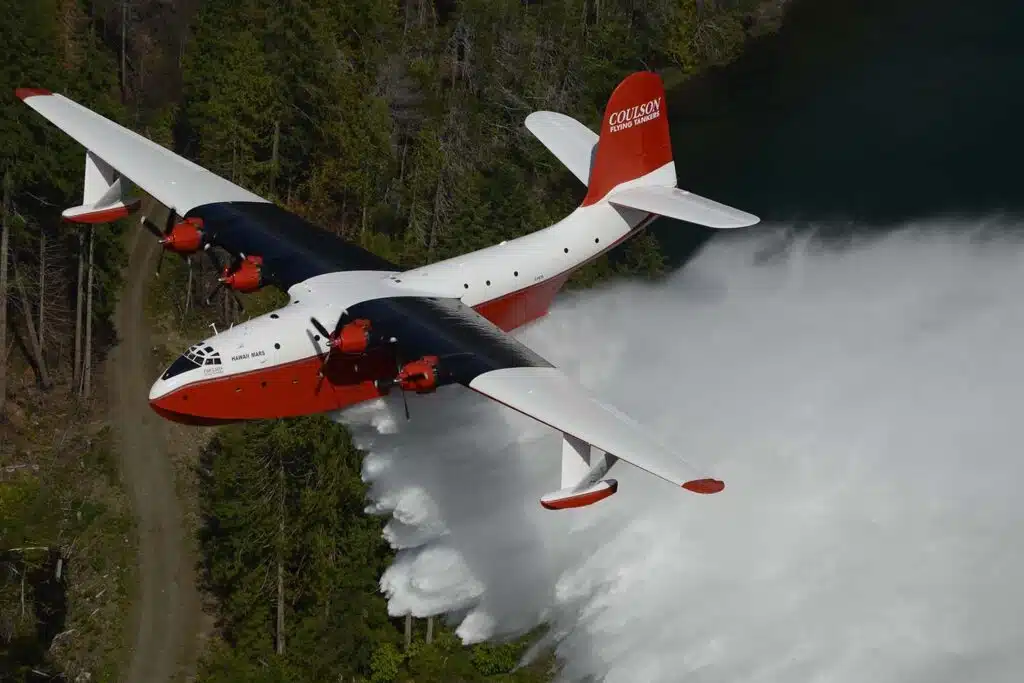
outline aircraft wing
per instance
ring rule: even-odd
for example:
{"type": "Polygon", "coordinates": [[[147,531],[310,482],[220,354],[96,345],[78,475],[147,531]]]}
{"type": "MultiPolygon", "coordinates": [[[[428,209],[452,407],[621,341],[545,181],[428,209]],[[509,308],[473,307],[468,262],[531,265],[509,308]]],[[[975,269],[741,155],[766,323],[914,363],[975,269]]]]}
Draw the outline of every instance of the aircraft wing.
{"type": "Polygon", "coordinates": [[[591,504],[616,492],[617,481],[603,478],[618,459],[692,492],[706,494],[721,491],[725,484],[704,475],[650,435],[650,430],[598,398],[522,343],[455,298],[410,295],[376,298],[348,307],[347,316],[371,320],[373,327],[396,341],[400,363],[430,355],[438,357],[440,366],[454,381],[563,433],[560,489],[541,498],[542,505],[552,510],[591,504]]]}
{"type": "Polygon", "coordinates": [[[285,291],[298,282],[330,272],[357,270],[398,270],[396,265],[313,225],[298,216],[65,97],[45,90],[21,88],[14,93],[33,109],[85,148],[85,178],[82,205],[64,210],[66,220],[89,223],[112,221],[127,215],[138,205],[128,199],[129,183],[133,183],[170,211],[165,233],[171,229],[175,215],[201,226],[203,246],[220,246],[232,254],[258,254],[262,259],[262,274],[264,281],[285,291]]]}
{"type": "MultiPolygon", "coordinates": [[[[572,437],[615,458],[623,460],[668,482],[696,493],[715,493],[725,488],[722,482],[704,476],[695,468],[650,435],[650,430],[614,407],[601,401],[582,386],[555,367],[521,367],[496,370],[480,375],[469,383],[470,388],[563,433],[564,438],[572,437]]],[[[575,487],[579,480],[565,481],[563,476],[563,487],[575,487]]]]}
{"type": "Polygon", "coordinates": [[[19,89],[16,93],[25,103],[115,170],[132,181],[162,204],[182,216],[195,207],[210,203],[230,201],[267,202],[263,198],[177,155],[156,143],[90,110],[65,96],[35,89],[19,89]]]}

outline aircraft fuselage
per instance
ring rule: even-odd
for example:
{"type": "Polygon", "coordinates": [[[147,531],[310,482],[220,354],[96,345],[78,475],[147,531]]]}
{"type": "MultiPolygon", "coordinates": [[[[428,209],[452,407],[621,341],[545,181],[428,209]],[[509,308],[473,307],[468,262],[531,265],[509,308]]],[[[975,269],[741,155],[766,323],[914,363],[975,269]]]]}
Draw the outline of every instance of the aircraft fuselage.
{"type": "Polygon", "coordinates": [[[329,328],[344,310],[380,297],[423,296],[458,298],[503,331],[510,331],[543,316],[572,272],[634,234],[656,217],[650,213],[603,204],[581,207],[555,225],[529,235],[448,260],[404,272],[393,270],[356,270],[318,275],[289,287],[290,303],[278,310],[226,329],[187,349],[152,386],[149,398],[152,408],[164,418],[188,424],[217,424],[245,420],[283,417],[336,411],[383,395],[379,382],[394,377],[400,361],[386,344],[356,354],[332,353],[325,366],[328,343],[309,321],[315,317],[329,328]]]}

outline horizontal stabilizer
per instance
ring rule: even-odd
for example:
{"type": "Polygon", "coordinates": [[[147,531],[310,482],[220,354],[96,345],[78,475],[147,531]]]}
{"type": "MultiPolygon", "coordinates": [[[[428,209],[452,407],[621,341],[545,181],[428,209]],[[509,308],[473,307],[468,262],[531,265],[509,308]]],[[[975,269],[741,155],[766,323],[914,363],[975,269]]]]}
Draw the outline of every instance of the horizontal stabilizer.
{"type": "Polygon", "coordinates": [[[597,134],[575,119],[560,113],[545,111],[537,111],[526,117],[525,125],[584,185],[588,185],[594,151],[599,139],[597,134]]]}
{"type": "Polygon", "coordinates": [[[675,187],[655,186],[627,187],[614,191],[607,199],[612,204],[635,209],[708,227],[720,229],[747,227],[758,223],[760,219],[756,216],[675,187]]]}

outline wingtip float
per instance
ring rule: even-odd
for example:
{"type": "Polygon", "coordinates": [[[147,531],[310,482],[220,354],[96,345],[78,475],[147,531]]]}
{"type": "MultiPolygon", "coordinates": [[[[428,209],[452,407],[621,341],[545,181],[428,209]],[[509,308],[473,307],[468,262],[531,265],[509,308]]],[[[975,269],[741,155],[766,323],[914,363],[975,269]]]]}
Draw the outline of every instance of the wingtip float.
{"type": "Polygon", "coordinates": [[[235,296],[271,285],[289,294],[289,305],[235,325],[189,347],[153,384],[149,398],[153,410],[166,419],[189,424],[215,424],[337,411],[394,391],[429,393],[449,384],[465,386],[563,433],[561,487],[539,501],[547,510],[588,506],[616,493],[619,481],[604,477],[619,459],[696,494],[722,492],[725,483],[713,478],[694,478],[695,469],[648,436],[648,430],[599,399],[507,333],[546,314],[553,299],[574,271],[636,234],[661,215],[720,229],[755,225],[757,217],[677,188],[663,84],[658,75],[640,71],[625,78],[610,96],[598,134],[564,114],[534,111],[524,124],[588,189],[584,201],[569,215],[551,227],[468,254],[407,271],[362,248],[326,232],[260,196],[186,160],[62,96],[35,100],[51,91],[39,88],[17,88],[15,95],[86,148],[83,203],[64,212],[65,219],[77,222],[112,221],[140,208],[126,195],[130,183],[142,189],[166,214],[141,218],[166,251],[184,258],[210,258],[221,275],[217,285],[235,296]],[[213,245],[233,256],[229,263],[219,263],[213,245]],[[338,320],[335,332],[310,322],[338,320]]]}

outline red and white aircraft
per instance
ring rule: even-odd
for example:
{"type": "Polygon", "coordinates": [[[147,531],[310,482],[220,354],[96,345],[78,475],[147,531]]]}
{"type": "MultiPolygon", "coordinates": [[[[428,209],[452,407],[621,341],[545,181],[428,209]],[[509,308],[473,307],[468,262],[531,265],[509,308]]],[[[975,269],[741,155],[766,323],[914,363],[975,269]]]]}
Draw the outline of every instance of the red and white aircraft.
{"type": "Polygon", "coordinates": [[[170,210],[162,247],[183,255],[217,245],[237,257],[221,279],[227,286],[246,293],[271,284],[288,293],[291,302],[278,310],[234,326],[190,347],[153,385],[148,399],[154,410],[165,418],[190,424],[211,424],[335,411],[385,395],[392,387],[424,393],[458,383],[562,432],[561,488],[540,498],[548,509],[575,508],[602,500],[617,491],[617,481],[605,477],[618,458],[694,493],[721,492],[724,482],[703,475],[651,437],[649,430],[600,400],[506,332],[544,315],[552,300],[572,272],[640,231],[660,215],[715,228],[734,228],[755,225],[759,218],[677,188],[662,81],[652,72],[637,72],[624,79],[613,92],[605,111],[600,136],[569,116],[543,111],[528,115],[524,125],[589,189],[581,206],[551,227],[462,256],[407,271],[324,230],[58,94],[36,89],[19,89],[16,96],[86,148],[83,205],[63,212],[71,222],[102,222],[124,217],[137,208],[126,195],[131,182],[170,210]]]}

